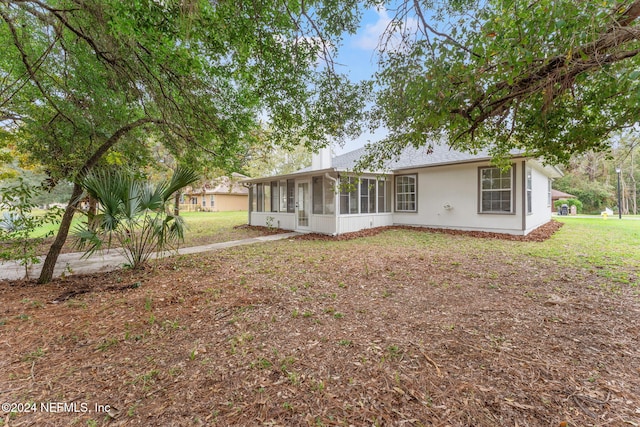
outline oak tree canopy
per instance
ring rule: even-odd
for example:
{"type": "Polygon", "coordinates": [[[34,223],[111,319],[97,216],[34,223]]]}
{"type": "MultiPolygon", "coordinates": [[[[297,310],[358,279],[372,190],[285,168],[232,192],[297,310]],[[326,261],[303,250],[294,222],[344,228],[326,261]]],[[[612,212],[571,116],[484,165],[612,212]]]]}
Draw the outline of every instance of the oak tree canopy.
{"type": "Polygon", "coordinates": [[[366,161],[372,163],[395,154],[408,144],[420,147],[442,137],[456,149],[490,149],[494,155],[504,158],[514,149],[545,158],[548,162],[566,162],[572,154],[606,149],[611,132],[632,126],[637,122],[640,103],[640,24],[640,0],[604,0],[592,1],[570,0],[450,0],[446,1],[404,0],[396,10],[396,15],[382,42],[381,69],[376,77],[380,88],[374,113],[375,124],[385,126],[389,131],[388,138],[372,146],[366,161]]]}

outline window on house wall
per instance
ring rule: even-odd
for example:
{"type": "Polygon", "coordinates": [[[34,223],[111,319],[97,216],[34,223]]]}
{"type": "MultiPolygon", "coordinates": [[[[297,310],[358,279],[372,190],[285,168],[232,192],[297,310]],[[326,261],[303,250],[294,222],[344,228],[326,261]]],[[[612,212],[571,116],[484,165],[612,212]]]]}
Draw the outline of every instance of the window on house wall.
{"type": "Polygon", "coordinates": [[[263,188],[264,195],[263,199],[264,207],[264,212],[271,212],[271,187],[270,183],[264,183],[263,188]]]}
{"type": "Polygon", "coordinates": [[[526,198],[527,210],[527,214],[532,214],[532,172],[530,168],[527,168],[526,173],[526,198]]]}
{"type": "Polygon", "coordinates": [[[386,212],[386,200],[385,202],[386,194],[386,181],[385,181],[381,179],[377,183],[378,188],[377,195],[377,208],[378,212],[386,212]]]}
{"type": "Polygon", "coordinates": [[[215,206],[215,200],[214,195],[211,195],[210,198],[210,206],[213,207],[215,206]]]}
{"type": "Polygon", "coordinates": [[[358,193],[357,182],[355,178],[351,177],[340,177],[340,214],[351,214],[358,213],[358,193]]]}
{"type": "Polygon", "coordinates": [[[264,210],[264,198],[263,185],[264,184],[260,183],[256,185],[256,207],[255,211],[258,212],[263,212],[264,210]]]}
{"type": "Polygon", "coordinates": [[[272,181],[271,184],[271,211],[274,212],[278,212],[279,206],[279,196],[278,185],[278,181],[272,181]]]}
{"type": "Polygon", "coordinates": [[[364,178],[360,180],[360,213],[376,213],[376,190],[377,186],[376,179],[364,178]]]}
{"type": "Polygon", "coordinates": [[[192,197],[191,199],[191,203],[192,205],[196,205],[198,204],[198,200],[197,197],[192,197]]]}
{"type": "Polygon", "coordinates": [[[279,192],[280,212],[287,212],[287,181],[285,180],[281,180],[279,184],[279,192]]]}
{"type": "Polygon", "coordinates": [[[288,180],[287,181],[287,212],[292,213],[296,212],[295,211],[295,183],[294,179],[290,179],[288,180]]]}
{"type": "Polygon", "coordinates": [[[392,212],[392,183],[384,178],[383,179],[346,177],[341,177],[340,192],[340,214],[377,213],[392,212]]]}
{"type": "Polygon", "coordinates": [[[257,209],[257,184],[255,184],[250,188],[251,194],[250,193],[251,205],[251,211],[256,213],[257,209]]]}
{"type": "Polygon", "coordinates": [[[334,181],[324,177],[323,180],[324,205],[324,213],[326,214],[335,215],[335,202],[336,198],[335,193],[334,181]]]}
{"type": "Polygon", "coordinates": [[[369,190],[369,205],[368,209],[370,213],[376,213],[377,211],[376,209],[377,205],[376,200],[377,180],[375,179],[369,179],[368,192],[369,190]]]}
{"type": "Polygon", "coordinates": [[[386,178],[381,178],[377,180],[377,213],[392,212],[392,187],[391,182],[386,178]]]}
{"type": "Polygon", "coordinates": [[[479,168],[480,182],[480,202],[479,211],[482,213],[513,213],[513,186],[515,169],[515,165],[506,171],[496,167],[489,167],[479,168]]]}
{"type": "Polygon", "coordinates": [[[312,194],[313,208],[312,210],[313,214],[323,214],[324,211],[323,206],[324,199],[323,188],[323,176],[312,177],[312,194]]]}
{"type": "Polygon", "coordinates": [[[206,200],[205,196],[203,196],[202,201],[202,206],[205,207],[206,207],[206,200]]]}
{"type": "Polygon", "coordinates": [[[353,186],[353,190],[349,194],[349,213],[352,214],[358,214],[359,212],[358,201],[358,195],[357,180],[354,178],[350,178],[351,181],[353,186]]]}
{"type": "Polygon", "coordinates": [[[369,179],[361,179],[359,187],[360,191],[360,213],[369,213],[369,179]]]}
{"type": "Polygon", "coordinates": [[[548,178],[547,183],[548,181],[547,196],[547,207],[551,207],[552,205],[552,179],[548,178]]]}
{"type": "Polygon", "coordinates": [[[417,175],[402,175],[400,176],[396,176],[396,211],[403,212],[415,212],[417,209],[417,175]]]}

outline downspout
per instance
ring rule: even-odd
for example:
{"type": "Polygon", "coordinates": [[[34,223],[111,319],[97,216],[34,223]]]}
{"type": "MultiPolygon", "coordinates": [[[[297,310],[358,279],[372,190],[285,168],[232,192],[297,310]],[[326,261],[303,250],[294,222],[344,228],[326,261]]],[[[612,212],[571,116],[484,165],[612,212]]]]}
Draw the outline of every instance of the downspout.
{"type": "MultiPolygon", "coordinates": [[[[339,231],[339,219],[338,215],[340,211],[339,201],[340,201],[339,193],[335,191],[334,192],[334,203],[335,207],[334,211],[335,223],[335,231],[334,235],[336,235],[340,234],[339,231]]],[[[329,180],[333,181],[334,187],[334,189],[337,189],[337,183],[338,179],[331,177],[327,171],[324,175],[329,180]]]]}

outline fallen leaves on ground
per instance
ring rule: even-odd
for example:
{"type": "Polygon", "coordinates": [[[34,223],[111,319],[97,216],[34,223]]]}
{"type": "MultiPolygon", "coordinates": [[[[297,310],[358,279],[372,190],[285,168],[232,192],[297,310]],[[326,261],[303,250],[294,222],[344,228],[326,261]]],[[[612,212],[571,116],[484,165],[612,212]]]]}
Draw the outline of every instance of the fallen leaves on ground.
{"type": "Polygon", "coordinates": [[[607,280],[592,269],[560,264],[509,250],[517,245],[537,243],[482,240],[464,236],[391,229],[374,236],[346,241],[292,239],[210,253],[166,259],[147,269],[63,278],[43,287],[26,282],[0,284],[0,401],[18,404],[56,402],[67,404],[59,414],[41,410],[12,414],[0,413],[6,426],[123,425],[343,426],[562,426],[634,425],[640,423],[640,304],[633,286],[606,287],[607,280]]]}

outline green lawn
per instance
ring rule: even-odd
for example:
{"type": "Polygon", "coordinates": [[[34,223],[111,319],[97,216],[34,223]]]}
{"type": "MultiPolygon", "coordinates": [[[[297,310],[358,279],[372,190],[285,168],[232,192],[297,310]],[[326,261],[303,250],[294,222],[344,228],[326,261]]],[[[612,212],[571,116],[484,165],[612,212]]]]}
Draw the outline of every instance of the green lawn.
{"type": "MultiPolygon", "coordinates": [[[[526,265],[534,263],[583,269],[600,277],[610,285],[629,284],[633,286],[640,286],[640,275],[636,274],[640,256],[640,220],[604,220],[599,217],[591,218],[559,218],[565,225],[550,238],[544,242],[524,242],[494,239],[486,239],[435,233],[415,233],[393,232],[393,245],[406,246],[408,251],[417,251],[426,246],[436,253],[450,253],[451,244],[455,246],[460,255],[476,259],[479,264],[495,259],[501,253],[506,265],[526,265]]],[[[383,245],[390,239],[387,233],[361,240],[364,245],[383,245]]]]}
{"type": "Polygon", "coordinates": [[[602,267],[619,265],[631,267],[637,264],[640,259],[640,221],[628,219],[627,220],[609,219],[605,220],[599,217],[592,218],[566,218],[558,219],[566,225],[549,240],[530,252],[537,256],[556,259],[564,263],[602,267]]]}
{"type": "MultiPolygon", "coordinates": [[[[234,211],[232,212],[185,212],[181,214],[189,226],[189,233],[194,237],[206,235],[212,235],[217,233],[224,229],[247,223],[248,215],[247,211],[234,211]]],[[[50,224],[39,228],[34,231],[34,237],[39,237],[51,231],[57,231],[59,224],[50,224]]],[[[77,224],[84,220],[84,215],[77,214],[74,218],[73,225],[77,224]]],[[[44,213],[44,211],[34,211],[33,214],[38,215],[44,213]]]]}
{"type": "MultiPolygon", "coordinates": [[[[529,244],[497,240],[492,242],[493,247],[509,253],[510,258],[518,254],[543,260],[549,260],[566,265],[576,265],[600,269],[601,274],[616,277],[613,270],[617,266],[629,268],[636,264],[640,258],[640,220],[626,219],[605,219],[595,216],[590,218],[560,217],[556,219],[566,225],[550,239],[543,243],[529,244]]],[[[260,233],[248,228],[234,228],[247,223],[247,211],[242,211],[213,213],[207,212],[187,212],[182,214],[188,226],[183,246],[193,246],[254,237],[260,233]]],[[[484,252],[487,241],[483,239],[468,238],[465,248],[469,251],[484,252]]],[[[430,245],[447,245],[448,236],[435,234],[428,238],[426,234],[416,240],[421,241],[427,239],[430,245]]],[[[37,235],[42,235],[48,231],[55,230],[57,226],[38,229],[37,235]]],[[[81,221],[78,216],[73,222],[81,221]]],[[[402,239],[395,244],[403,244],[402,239]]],[[[415,239],[410,240],[415,244],[415,239]]],[[[370,241],[376,241],[375,237],[370,241]]]]}
{"type": "MultiPolygon", "coordinates": [[[[234,228],[247,223],[248,215],[247,211],[234,211],[232,212],[186,212],[181,214],[185,220],[188,228],[185,237],[185,242],[180,246],[191,246],[207,244],[254,237],[262,234],[255,230],[247,228],[234,228]]],[[[33,234],[34,237],[39,237],[53,231],[55,233],[58,228],[59,224],[51,224],[36,230],[33,234]]],[[[69,237],[65,246],[64,252],[68,252],[76,250],[73,246],[73,238],[69,237]]],[[[85,218],[81,215],[76,215],[72,224],[71,230],[85,218]]],[[[48,248],[48,244],[44,244],[39,252],[45,253],[48,248]]],[[[53,237],[48,239],[49,242],[53,237]]]]}

